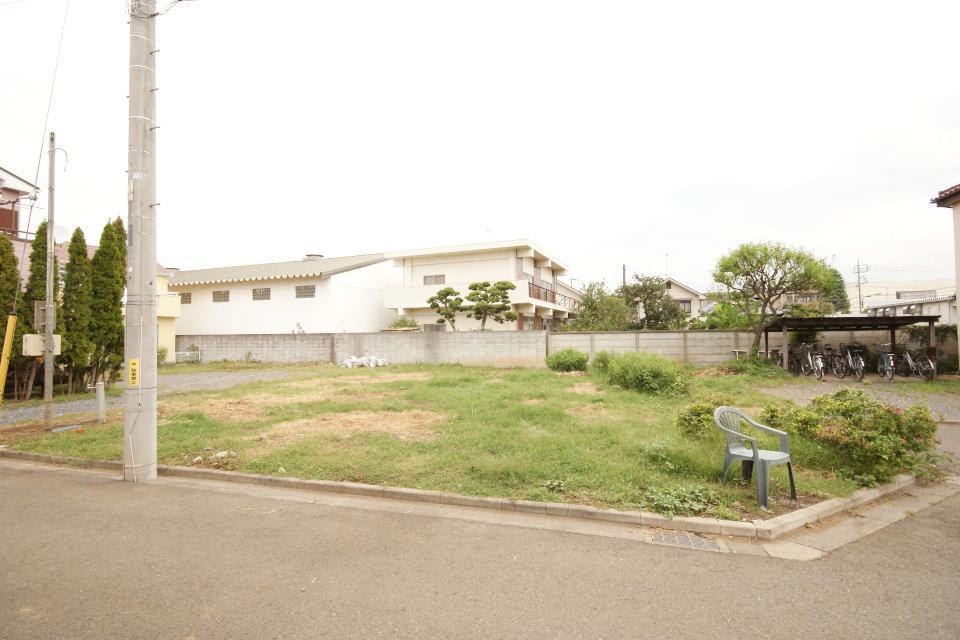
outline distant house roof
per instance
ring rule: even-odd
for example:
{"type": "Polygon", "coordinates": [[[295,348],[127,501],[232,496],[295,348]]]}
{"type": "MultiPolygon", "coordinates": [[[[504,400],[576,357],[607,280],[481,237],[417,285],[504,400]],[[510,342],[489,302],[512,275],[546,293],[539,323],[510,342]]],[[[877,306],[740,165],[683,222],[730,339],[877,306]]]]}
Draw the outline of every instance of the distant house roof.
{"type": "Polygon", "coordinates": [[[931,203],[941,207],[950,207],[960,201],[960,183],[940,191],[937,196],[931,199],[931,203]]]}
{"type": "Polygon", "coordinates": [[[956,300],[956,294],[951,294],[934,297],[909,299],[899,299],[880,302],[875,302],[864,305],[864,309],[872,309],[892,307],[900,307],[921,304],[943,302],[956,300]]]}
{"type": "MultiPolygon", "coordinates": [[[[29,233],[30,239],[23,237],[10,237],[14,250],[14,254],[18,262],[21,281],[25,283],[29,275],[33,233],[29,233]]],[[[69,258],[69,242],[55,242],[58,265],[61,270],[65,268],[69,258]]],[[[87,251],[88,258],[92,258],[99,246],[87,244],[87,251]]],[[[173,272],[157,263],[157,271],[158,275],[168,275],[173,272]]]]}
{"type": "Polygon", "coordinates": [[[527,239],[518,239],[516,240],[505,240],[466,244],[397,251],[389,252],[385,254],[387,258],[399,258],[433,256],[483,252],[504,249],[519,249],[526,250],[530,255],[524,257],[532,257],[537,260],[545,260],[552,263],[552,267],[557,275],[562,275],[568,270],[551,255],[527,239]]]}
{"type": "Polygon", "coordinates": [[[0,167],[0,187],[7,188],[26,193],[36,192],[38,187],[4,168],[0,167]]]}
{"type": "Polygon", "coordinates": [[[705,298],[704,294],[689,286],[671,277],[664,278],[664,282],[668,282],[679,286],[695,294],[701,299],[705,298]]]}
{"type": "Polygon", "coordinates": [[[191,285],[319,277],[324,277],[385,261],[386,256],[380,253],[353,256],[331,257],[308,256],[304,259],[296,261],[232,266],[206,269],[175,271],[167,286],[173,288],[191,285]]]}

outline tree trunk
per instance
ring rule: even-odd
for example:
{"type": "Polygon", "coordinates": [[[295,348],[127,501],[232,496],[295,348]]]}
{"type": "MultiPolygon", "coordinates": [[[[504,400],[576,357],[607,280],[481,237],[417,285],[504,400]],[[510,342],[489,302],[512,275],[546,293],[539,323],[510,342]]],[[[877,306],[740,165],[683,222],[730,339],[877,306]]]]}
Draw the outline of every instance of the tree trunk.
{"type": "Polygon", "coordinates": [[[37,368],[37,363],[35,359],[31,364],[29,373],[27,377],[22,399],[22,400],[27,401],[31,399],[37,368]]]}
{"type": "Polygon", "coordinates": [[[73,366],[68,364],[67,369],[67,394],[73,394],[74,388],[74,381],[73,366]]]}
{"type": "Polygon", "coordinates": [[[485,331],[485,325],[487,320],[487,316],[485,315],[481,318],[481,322],[480,331],[485,331]]]}

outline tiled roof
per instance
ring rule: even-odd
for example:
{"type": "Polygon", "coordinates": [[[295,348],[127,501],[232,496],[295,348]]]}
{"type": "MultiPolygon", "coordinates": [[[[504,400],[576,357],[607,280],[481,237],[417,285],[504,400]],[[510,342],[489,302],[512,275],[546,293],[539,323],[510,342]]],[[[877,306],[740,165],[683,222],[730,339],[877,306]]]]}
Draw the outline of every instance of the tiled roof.
{"type": "Polygon", "coordinates": [[[234,266],[205,269],[176,271],[168,283],[171,288],[189,285],[317,277],[326,277],[334,274],[378,263],[386,259],[383,253],[352,256],[323,258],[310,258],[296,261],[234,266]]]}
{"type": "Polygon", "coordinates": [[[938,195],[935,198],[931,199],[931,203],[940,205],[939,204],[955,196],[960,196],[960,184],[958,184],[939,191],[938,195]]]}
{"type": "Polygon", "coordinates": [[[921,304],[951,301],[956,299],[956,294],[949,294],[935,297],[911,299],[899,299],[865,304],[863,308],[867,309],[907,306],[921,304]]]}

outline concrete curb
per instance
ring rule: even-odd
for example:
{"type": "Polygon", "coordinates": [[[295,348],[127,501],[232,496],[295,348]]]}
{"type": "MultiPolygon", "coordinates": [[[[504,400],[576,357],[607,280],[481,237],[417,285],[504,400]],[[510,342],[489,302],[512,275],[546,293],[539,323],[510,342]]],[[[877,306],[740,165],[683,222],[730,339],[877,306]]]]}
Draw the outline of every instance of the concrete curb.
{"type": "MultiPolygon", "coordinates": [[[[917,482],[913,476],[900,475],[891,483],[875,488],[860,489],[847,498],[835,498],[768,520],[741,522],[699,517],[669,517],[649,512],[628,512],[578,505],[462,495],[444,492],[382,486],[358,483],[303,479],[190,467],[158,465],[158,474],[162,476],[204,480],[213,480],[291,489],[353,495],[556,516],[717,535],[724,535],[765,540],[772,540],[794,530],[902,489],[917,482]]],[[[7,458],[87,468],[122,470],[122,463],[116,461],[92,460],[0,449],[0,458],[7,458]]]]}

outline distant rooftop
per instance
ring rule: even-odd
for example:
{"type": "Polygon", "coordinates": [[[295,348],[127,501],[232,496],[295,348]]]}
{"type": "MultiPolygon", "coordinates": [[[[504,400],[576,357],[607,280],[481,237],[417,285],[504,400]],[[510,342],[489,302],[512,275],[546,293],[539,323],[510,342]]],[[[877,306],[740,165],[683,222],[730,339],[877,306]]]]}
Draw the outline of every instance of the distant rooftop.
{"type": "Polygon", "coordinates": [[[950,207],[960,201],[960,184],[955,185],[940,191],[937,196],[931,199],[931,203],[935,204],[942,207],[950,207]]]}
{"type": "Polygon", "coordinates": [[[175,271],[169,282],[171,288],[190,285],[320,277],[327,277],[335,274],[385,261],[386,257],[383,253],[375,253],[352,256],[334,257],[325,257],[310,255],[301,260],[293,261],[231,266],[205,269],[175,271]]]}

